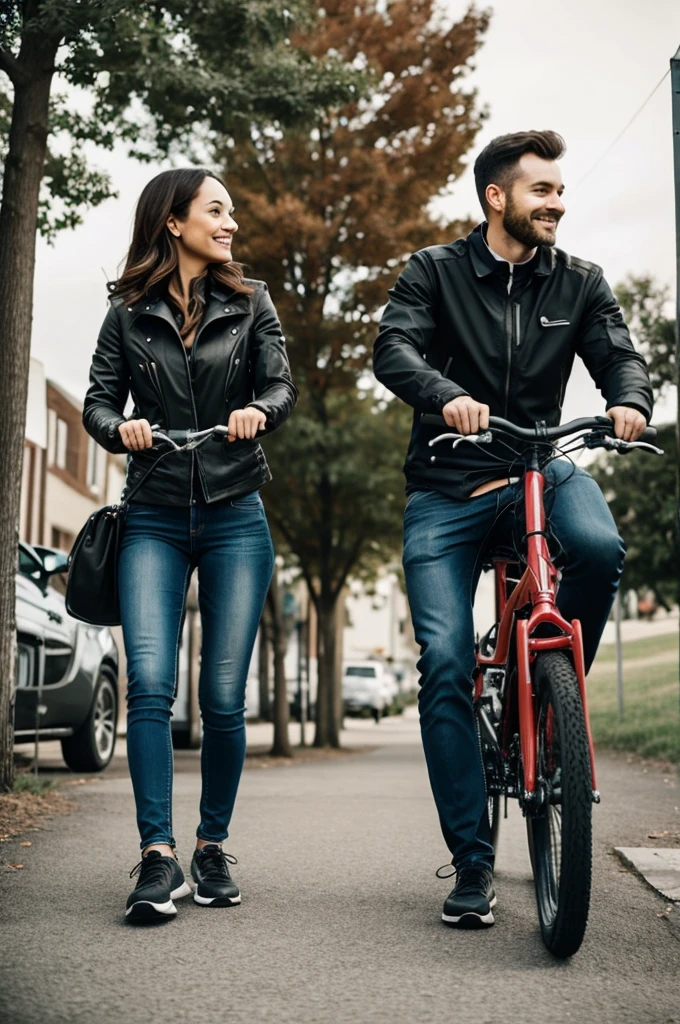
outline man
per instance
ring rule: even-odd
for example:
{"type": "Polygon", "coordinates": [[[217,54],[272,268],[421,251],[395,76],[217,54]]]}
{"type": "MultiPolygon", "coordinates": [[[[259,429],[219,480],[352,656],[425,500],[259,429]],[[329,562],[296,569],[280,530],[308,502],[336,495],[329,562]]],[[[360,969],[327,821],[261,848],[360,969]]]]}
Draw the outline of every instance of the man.
{"type": "MultiPolygon", "coordinates": [[[[438,431],[420,425],[421,413],[441,413],[449,426],[464,436],[486,428],[491,414],[529,428],[540,420],[557,425],[575,354],[579,354],[604,397],[618,438],[633,440],[644,430],[652,412],[652,392],[644,362],[634,349],[620,311],[600,268],[554,248],[558,223],[565,211],[559,161],[565,144],[557,133],[530,131],[495,138],[474,163],[477,191],[487,220],[466,238],[415,253],[389,295],[373,353],[376,378],[416,410],[405,470],[408,497],[404,523],[404,570],[416,637],[421,648],[419,709],[426,763],[443,833],[457,871],[457,883],[444,905],[443,920],[450,925],[479,926],[494,924],[493,860],[484,779],[473,714],[471,676],[475,661],[472,605],[480,571],[481,553],[491,543],[511,539],[513,508],[520,485],[501,441],[482,447],[462,444],[448,454],[446,469],[432,463],[427,443],[438,431]]],[[[557,603],[565,618],[581,617],[587,669],[591,665],[614,597],[625,551],[603,496],[590,475],[558,459],[546,468],[552,531],[562,548],[564,565],[557,603]]]]}

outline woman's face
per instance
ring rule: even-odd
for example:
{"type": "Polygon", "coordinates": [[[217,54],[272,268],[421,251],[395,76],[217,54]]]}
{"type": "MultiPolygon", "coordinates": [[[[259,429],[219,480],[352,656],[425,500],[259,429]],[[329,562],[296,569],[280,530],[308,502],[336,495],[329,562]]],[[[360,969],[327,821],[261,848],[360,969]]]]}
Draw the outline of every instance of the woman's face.
{"type": "Polygon", "coordinates": [[[206,176],[191,204],[186,219],[182,220],[173,215],[168,218],[167,227],[175,239],[180,257],[204,267],[211,263],[226,263],[232,260],[232,238],[239,227],[232,216],[233,207],[230,196],[222,184],[213,178],[206,176]]]}

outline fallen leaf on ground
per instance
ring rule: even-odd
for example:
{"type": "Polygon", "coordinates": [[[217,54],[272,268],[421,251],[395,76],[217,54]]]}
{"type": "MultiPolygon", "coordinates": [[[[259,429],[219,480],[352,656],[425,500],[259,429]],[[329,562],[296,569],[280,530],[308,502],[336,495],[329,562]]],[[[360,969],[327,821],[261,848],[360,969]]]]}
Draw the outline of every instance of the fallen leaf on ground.
{"type": "Polygon", "coordinates": [[[14,869],[21,869],[25,866],[21,863],[16,863],[10,862],[9,866],[14,869]]]}
{"type": "Polygon", "coordinates": [[[23,847],[30,847],[32,846],[32,842],[30,841],[25,841],[20,844],[23,847]]]}
{"type": "Polygon", "coordinates": [[[668,836],[672,834],[670,830],[663,830],[663,831],[651,833],[647,833],[647,838],[653,839],[662,838],[668,836]]]}

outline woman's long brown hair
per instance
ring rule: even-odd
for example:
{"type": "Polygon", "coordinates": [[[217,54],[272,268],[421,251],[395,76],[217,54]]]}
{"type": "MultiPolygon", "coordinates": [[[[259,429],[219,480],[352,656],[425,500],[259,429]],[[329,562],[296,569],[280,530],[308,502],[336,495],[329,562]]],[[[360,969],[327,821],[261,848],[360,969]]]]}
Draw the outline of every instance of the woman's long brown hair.
{"type": "Polygon", "coordinates": [[[142,191],[136,208],[133,233],[123,272],[118,281],[109,283],[109,299],[121,298],[126,304],[132,305],[159,287],[164,289],[182,314],[183,321],[179,331],[183,339],[193,332],[202,318],[206,294],[206,280],[209,274],[215,280],[237,292],[251,294],[253,289],[244,282],[242,266],[234,262],[210,264],[204,273],[192,281],[188,301],[184,298],[179,279],[177,250],[167,226],[167,218],[173,215],[180,220],[186,219],[191,204],[206,177],[211,177],[224,184],[216,174],[203,168],[188,168],[164,171],[152,179],[142,191]]]}

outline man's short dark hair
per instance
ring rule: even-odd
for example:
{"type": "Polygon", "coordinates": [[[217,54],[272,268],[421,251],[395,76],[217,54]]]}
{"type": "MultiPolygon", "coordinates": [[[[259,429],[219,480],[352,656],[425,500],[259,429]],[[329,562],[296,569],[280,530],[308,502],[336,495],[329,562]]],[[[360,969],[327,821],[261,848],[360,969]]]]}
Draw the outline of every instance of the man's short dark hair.
{"type": "Polygon", "coordinates": [[[494,138],[477,157],[474,166],[474,172],[477,193],[484,212],[487,213],[486,189],[492,183],[497,185],[507,192],[516,176],[520,158],[526,153],[532,153],[546,160],[557,160],[563,157],[567,147],[564,140],[557,132],[549,131],[530,131],[508,134],[494,138]]]}

